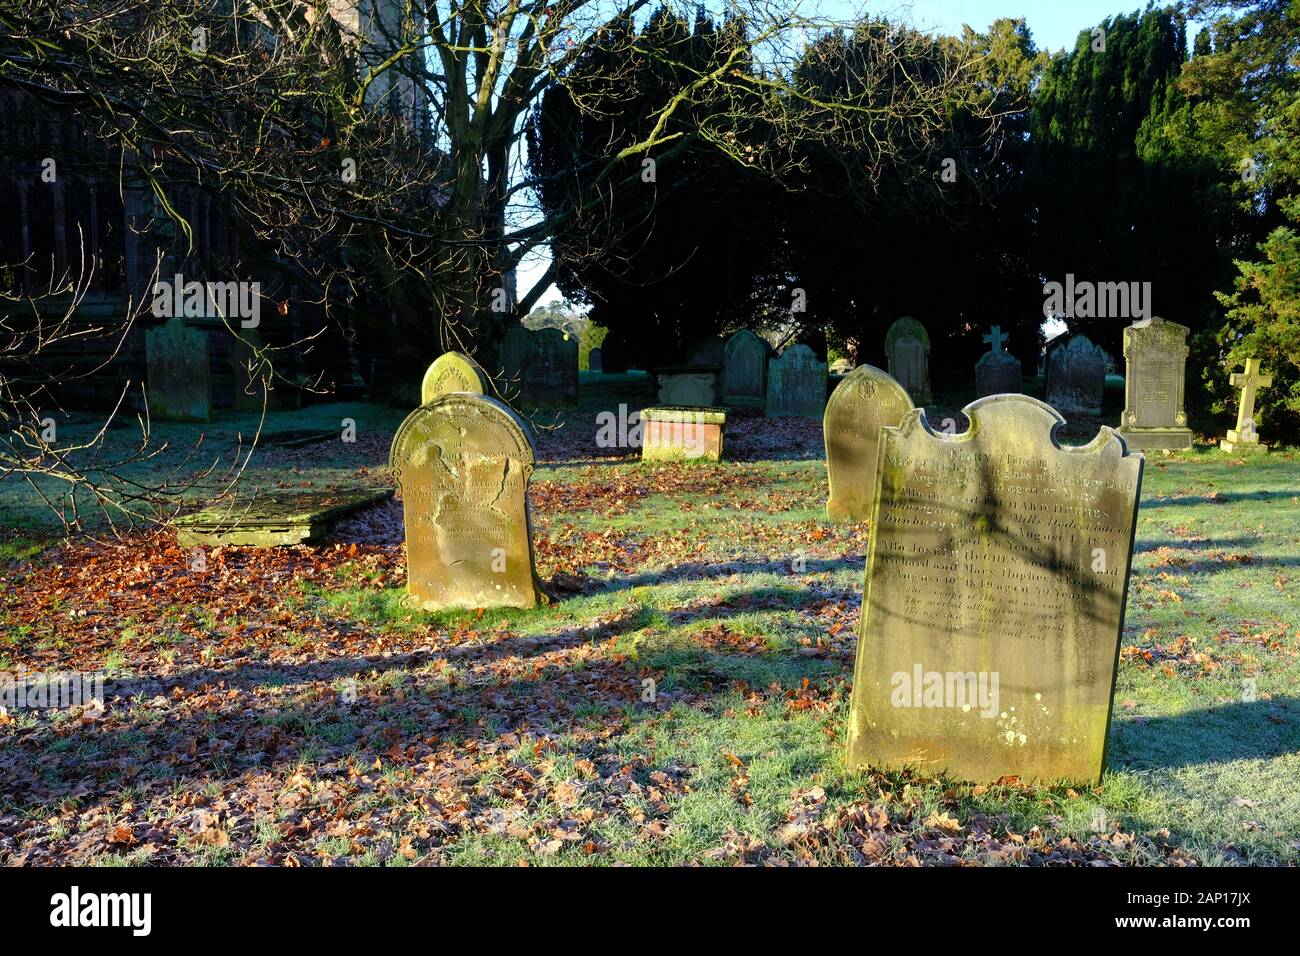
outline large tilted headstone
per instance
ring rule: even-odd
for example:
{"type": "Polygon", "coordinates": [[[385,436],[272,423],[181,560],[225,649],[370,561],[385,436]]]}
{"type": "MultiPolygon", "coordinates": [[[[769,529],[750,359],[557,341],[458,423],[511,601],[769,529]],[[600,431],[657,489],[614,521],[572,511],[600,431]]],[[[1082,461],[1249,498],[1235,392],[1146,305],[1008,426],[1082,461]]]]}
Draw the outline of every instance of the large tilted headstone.
{"type": "Polygon", "coordinates": [[[983,336],[983,341],[990,344],[990,349],[978,360],[975,372],[977,397],[985,397],[990,395],[1019,393],[1022,387],[1021,364],[1014,356],[1003,350],[1002,345],[1010,338],[1001,332],[1000,326],[993,326],[989,333],[983,336]]]}
{"type": "Polygon", "coordinates": [[[730,407],[763,407],[766,399],[766,380],[769,349],[766,343],[753,332],[746,329],[734,333],[727,341],[724,347],[722,392],[723,404],[730,407]]]}
{"type": "Polygon", "coordinates": [[[1066,343],[1052,350],[1048,355],[1046,392],[1048,404],[1064,413],[1081,413],[1094,416],[1100,415],[1106,376],[1106,356],[1104,351],[1085,336],[1076,334],[1066,343]]]}
{"type": "Polygon", "coordinates": [[[827,513],[830,520],[856,522],[869,520],[874,497],[878,445],[881,426],[897,426],[913,406],[907,392],[883,371],[865,364],[849,372],[834,390],[827,404],[823,424],[829,483],[827,513]]]}
{"type": "Polygon", "coordinates": [[[468,393],[448,393],[413,411],[398,429],[389,458],[403,500],[408,566],[408,605],[428,610],[455,608],[532,607],[542,598],[535,571],[526,487],[535,466],[535,447],[526,425],[508,406],[492,398],[468,393]]]}
{"type": "Polygon", "coordinates": [[[766,417],[804,417],[821,419],[825,408],[828,373],[826,363],[818,361],[812,350],[802,343],[789,346],[779,357],[768,360],[766,417]]]}
{"type": "Polygon", "coordinates": [[[1254,420],[1254,411],[1257,389],[1272,386],[1273,376],[1262,372],[1259,359],[1251,358],[1246,360],[1244,373],[1232,373],[1229,384],[1242,390],[1239,405],[1236,427],[1228,430],[1226,437],[1220,441],[1221,448],[1229,452],[1252,451],[1268,451],[1268,446],[1260,443],[1254,420]]]}
{"type": "Polygon", "coordinates": [[[209,332],[178,316],[145,330],[147,377],[147,399],[150,416],[156,420],[210,422],[212,409],[209,332]]]}
{"type": "Polygon", "coordinates": [[[900,427],[882,429],[850,718],[847,761],[851,767],[914,768],[984,783],[1012,775],[1024,781],[1097,781],[1103,769],[1143,461],[1107,426],[1085,447],[1061,447],[1052,436],[1062,417],[1047,405],[1024,395],[1001,395],[975,401],[963,410],[972,422],[967,433],[936,435],[920,409],[908,413],[900,427]]]}
{"type": "Polygon", "coordinates": [[[1125,406],[1119,430],[1129,447],[1137,449],[1186,449],[1192,447],[1192,438],[1184,409],[1184,389],[1188,327],[1154,317],[1124,328],[1123,351],[1126,360],[1125,383],[1125,406]]]}
{"type": "Polygon", "coordinates": [[[923,405],[932,401],[932,396],[928,368],[930,341],[927,331],[921,323],[910,317],[902,317],[893,323],[886,334],[885,348],[889,374],[904,387],[917,405],[923,405]]]}
{"type": "Polygon", "coordinates": [[[425,405],[440,395],[455,392],[467,392],[477,394],[484,394],[489,390],[486,375],[474,361],[460,352],[450,351],[441,355],[431,364],[422,381],[421,396],[421,403],[425,405]]]}

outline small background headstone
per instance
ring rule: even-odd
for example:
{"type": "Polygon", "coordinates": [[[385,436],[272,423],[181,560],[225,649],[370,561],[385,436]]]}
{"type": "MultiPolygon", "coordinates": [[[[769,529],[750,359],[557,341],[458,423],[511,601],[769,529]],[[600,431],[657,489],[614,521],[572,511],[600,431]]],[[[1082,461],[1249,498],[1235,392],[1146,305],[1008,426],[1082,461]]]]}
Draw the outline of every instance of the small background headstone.
{"type": "Polygon", "coordinates": [[[805,417],[821,420],[825,406],[828,373],[826,363],[818,361],[811,348],[800,343],[788,347],[779,357],[768,360],[766,417],[805,417]]]}
{"type": "Polygon", "coordinates": [[[1186,449],[1192,447],[1192,433],[1188,427],[1184,406],[1184,389],[1188,327],[1155,317],[1149,320],[1137,322],[1123,330],[1123,350],[1126,363],[1125,376],[1125,407],[1118,430],[1130,447],[1137,449],[1186,449]]]}
{"type": "Polygon", "coordinates": [[[1082,335],[1075,335],[1065,344],[1053,350],[1048,354],[1046,392],[1048,404],[1065,414],[1080,413],[1095,416],[1100,415],[1104,392],[1107,360],[1104,351],[1082,335]]]}
{"type": "Polygon", "coordinates": [[[928,366],[930,350],[930,340],[928,333],[920,322],[910,317],[901,317],[893,323],[886,334],[885,347],[889,375],[904,387],[917,405],[923,405],[933,401],[928,366]]]}
{"type": "Polygon", "coordinates": [[[990,344],[990,350],[981,357],[976,366],[976,393],[978,397],[1008,393],[1019,393],[1022,388],[1021,363],[1012,355],[1001,348],[1009,338],[1003,334],[999,326],[994,326],[983,338],[985,342],[990,344]]]}
{"type": "Polygon", "coordinates": [[[750,330],[744,329],[733,334],[727,341],[724,348],[722,384],[723,404],[729,407],[763,407],[766,400],[767,364],[770,350],[766,342],[750,330]]]}

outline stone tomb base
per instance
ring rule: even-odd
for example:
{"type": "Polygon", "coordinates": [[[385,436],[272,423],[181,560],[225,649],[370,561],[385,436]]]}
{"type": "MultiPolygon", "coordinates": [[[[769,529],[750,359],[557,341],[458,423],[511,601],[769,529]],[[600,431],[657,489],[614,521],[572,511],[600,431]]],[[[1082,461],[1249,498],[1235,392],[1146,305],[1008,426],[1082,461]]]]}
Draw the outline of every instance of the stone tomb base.
{"type": "Polygon", "coordinates": [[[649,461],[676,461],[701,459],[719,461],[722,457],[726,411],[718,408],[672,407],[655,407],[641,410],[642,431],[642,459],[649,461]]]}
{"type": "Polygon", "coordinates": [[[215,505],[177,519],[178,543],[181,547],[218,546],[278,547],[319,541],[335,522],[352,513],[378,503],[392,496],[393,489],[353,488],[349,489],[276,489],[251,493],[245,498],[215,505]]]}
{"type": "Polygon", "coordinates": [[[1140,450],[1179,450],[1190,449],[1193,444],[1192,434],[1189,428],[1171,427],[1160,428],[1154,427],[1122,426],[1117,429],[1129,449],[1140,450]]]}

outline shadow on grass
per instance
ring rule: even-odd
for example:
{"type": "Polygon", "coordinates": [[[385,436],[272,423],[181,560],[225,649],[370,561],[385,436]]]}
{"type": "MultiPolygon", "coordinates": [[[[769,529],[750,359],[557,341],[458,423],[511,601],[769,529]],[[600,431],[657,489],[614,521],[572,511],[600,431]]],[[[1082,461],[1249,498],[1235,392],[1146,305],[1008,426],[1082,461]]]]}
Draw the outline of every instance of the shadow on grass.
{"type": "Polygon", "coordinates": [[[1225,504],[1245,501],[1256,502],[1267,502],[1300,497],[1300,490],[1280,491],[1230,492],[1208,492],[1204,495],[1186,495],[1143,499],[1140,503],[1140,510],[1146,510],[1155,508],[1210,504],[1225,504]]]}
{"type": "Polygon", "coordinates": [[[639,587],[677,583],[689,580],[710,580],[729,577],[733,575],[774,574],[801,577],[812,574],[845,570],[864,571],[866,555],[855,555],[834,559],[803,559],[797,571],[791,559],[761,561],[752,559],[713,563],[701,562],[687,562],[656,571],[618,578],[602,584],[601,592],[613,592],[639,587]]]}
{"type": "Polygon", "coordinates": [[[1300,697],[1276,697],[1270,700],[1231,703],[1175,715],[1117,720],[1112,723],[1108,764],[1111,770],[1142,770],[1206,765],[1244,759],[1267,760],[1300,752],[1300,697]]]}
{"type": "Polygon", "coordinates": [[[640,710],[651,716],[676,705],[710,711],[737,681],[756,687],[797,685],[841,666],[838,662],[797,654],[763,644],[748,652],[693,645],[693,636],[656,634],[641,652],[575,661],[544,659],[552,651],[606,641],[662,622],[666,614],[675,628],[754,610],[782,609],[820,600],[802,589],[762,588],[732,598],[733,607],[708,604],[663,610],[632,603],[614,620],[537,636],[508,634],[482,642],[381,656],[347,656],[301,664],[245,663],[225,668],[199,668],[167,677],[110,681],[104,687],[109,713],[100,722],[42,721],[36,727],[10,728],[1,757],[0,812],[28,813],[74,796],[96,804],[118,798],[124,788],[161,780],[228,784],[246,774],[305,762],[328,774],[364,755],[367,766],[377,755],[452,748],[468,740],[489,740],[507,733],[554,737],[594,719],[621,727],[640,710]],[[483,663],[513,658],[508,674],[463,674],[466,662],[483,663]],[[643,679],[651,675],[659,682],[659,703],[642,702],[643,679]],[[286,702],[276,694],[253,696],[249,692],[308,684],[286,702]],[[355,678],[355,701],[349,702],[336,683],[355,678]],[[126,698],[136,698],[130,714],[125,712],[126,698]]]}
{"type": "Polygon", "coordinates": [[[1208,537],[1185,539],[1162,538],[1158,539],[1138,539],[1134,546],[1134,553],[1141,553],[1164,549],[1191,550],[1208,550],[1229,547],[1246,547],[1259,544],[1263,539],[1256,535],[1225,538],[1212,538],[1208,537]]]}

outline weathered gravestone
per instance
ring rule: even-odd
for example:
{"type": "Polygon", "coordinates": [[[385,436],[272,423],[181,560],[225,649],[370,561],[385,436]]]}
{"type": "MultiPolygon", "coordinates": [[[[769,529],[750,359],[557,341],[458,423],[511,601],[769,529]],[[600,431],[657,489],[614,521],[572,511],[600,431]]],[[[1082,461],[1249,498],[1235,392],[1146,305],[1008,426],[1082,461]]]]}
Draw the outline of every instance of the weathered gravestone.
{"type": "Polygon", "coordinates": [[[1100,415],[1104,391],[1107,362],[1105,352],[1084,335],[1075,335],[1065,344],[1051,350],[1047,358],[1046,387],[1047,403],[1060,411],[1068,413],[1081,413],[1094,416],[1100,415]]]}
{"type": "Polygon", "coordinates": [[[403,500],[407,553],[409,605],[429,610],[450,608],[533,607],[542,597],[535,570],[526,487],[535,465],[535,446],[525,423],[506,405],[490,397],[464,393],[448,393],[413,411],[398,429],[389,458],[403,500]]]}
{"type": "Polygon", "coordinates": [[[601,347],[593,347],[588,354],[588,370],[592,372],[603,372],[603,353],[601,347]]]}
{"type": "Polygon", "coordinates": [[[826,512],[831,520],[857,522],[870,519],[875,482],[878,444],[881,426],[897,426],[913,406],[907,392],[883,371],[864,364],[848,373],[832,393],[826,407],[823,426],[830,492],[826,512]]]}
{"type": "Polygon", "coordinates": [[[576,402],[578,386],[578,340],[559,329],[551,328],[532,331],[522,327],[513,327],[507,331],[501,346],[500,359],[506,386],[512,390],[517,390],[523,399],[534,404],[571,404],[576,402]]]}
{"type": "Polygon", "coordinates": [[[975,401],[963,410],[972,422],[967,433],[935,435],[920,408],[908,413],[900,427],[882,429],[848,737],[849,766],[916,767],[983,783],[1014,775],[1025,781],[1098,781],[1103,768],[1143,463],[1109,427],[1083,447],[1060,447],[1053,434],[1062,417],[1036,398],[1003,394],[975,401]]]}
{"type": "Polygon", "coordinates": [[[1184,408],[1184,386],[1188,327],[1153,317],[1125,328],[1123,334],[1123,351],[1126,362],[1125,385],[1125,406],[1119,430],[1129,447],[1137,449],[1185,449],[1193,446],[1184,408]]]}
{"type": "Polygon", "coordinates": [[[1022,387],[1021,362],[1001,347],[1010,338],[1001,332],[1000,326],[993,326],[989,333],[983,336],[983,341],[990,344],[991,348],[978,360],[975,371],[977,397],[1020,392],[1022,387]]]}
{"type": "Polygon", "coordinates": [[[837,375],[846,375],[854,369],[852,362],[846,358],[839,358],[829,365],[829,373],[837,375]]]}
{"type": "Polygon", "coordinates": [[[1221,448],[1228,452],[1251,451],[1268,451],[1268,446],[1260,444],[1254,421],[1254,409],[1257,389],[1272,385],[1274,377],[1261,371],[1259,359],[1251,358],[1246,360],[1244,373],[1232,373],[1229,384],[1242,390],[1239,406],[1236,428],[1228,430],[1226,437],[1220,441],[1221,448]]]}
{"type": "Polygon", "coordinates": [[[450,351],[441,355],[431,364],[422,381],[421,394],[421,404],[427,404],[439,395],[457,392],[467,392],[475,394],[486,394],[489,384],[485,374],[473,360],[460,352],[450,351]]]}
{"type": "Polygon", "coordinates": [[[155,420],[208,422],[211,418],[212,407],[209,333],[178,316],[145,330],[147,377],[147,399],[150,416],[155,420]]]}
{"type": "Polygon", "coordinates": [[[730,407],[763,407],[766,399],[767,367],[769,349],[766,343],[753,332],[746,329],[734,333],[727,341],[724,348],[723,370],[723,404],[730,407]]]}
{"type": "Polygon", "coordinates": [[[723,367],[724,361],[724,344],[718,336],[708,336],[695,339],[690,344],[687,351],[687,364],[691,366],[717,368],[723,367]]]}
{"type": "Polygon", "coordinates": [[[779,357],[768,360],[767,387],[765,417],[803,417],[821,419],[825,408],[828,372],[826,363],[818,361],[812,350],[802,343],[789,346],[779,357]]]}
{"type": "Polygon", "coordinates": [[[928,371],[928,361],[930,350],[930,339],[923,325],[912,317],[902,317],[893,323],[886,334],[885,348],[889,375],[904,387],[917,405],[923,405],[933,400],[928,371]]]}

